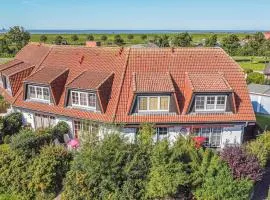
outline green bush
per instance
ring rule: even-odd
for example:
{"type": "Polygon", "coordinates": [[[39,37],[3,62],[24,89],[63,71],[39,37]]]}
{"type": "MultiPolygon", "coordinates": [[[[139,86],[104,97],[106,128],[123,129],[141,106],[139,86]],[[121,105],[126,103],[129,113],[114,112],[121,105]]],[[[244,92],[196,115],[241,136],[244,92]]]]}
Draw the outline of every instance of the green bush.
{"type": "Polygon", "coordinates": [[[256,140],[249,142],[246,146],[246,150],[251,154],[252,154],[257,157],[262,167],[265,167],[266,165],[270,160],[270,133],[269,131],[260,135],[256,140]]]}
{"type": "Polygon", "coordinates": [[[23,121],[22,114],[17,112],[16,113],[12,113],[5,117],[4,116],[2,123],[3,123],[2,127],[3,126],[1,131],[4,136],[9,135],[13,135],[17,133],[18,133],[21,128],[23,124],[23,121]]]}
{"type": "Polygon", "coordinates": [[[203,181],[201,186],[196,188],[194,193],[195,199],[202,200],[206,199],[210,200],[223,199],[227,199],[240,200],[249,199],[251,191],[253,186],[253,182],[245,179],[239,180],[234,180],[232,176],[231,172],[227,165],[223,162],[220,159],[216,154],[215,156],[211,158],[208,168],[205,168],[204,173],[202,177],[203,181]]]}
{"type": "Polygon", "coordinates": [[[10,145],[12,150],[16,151],[16,152],[24,155],[28,157],[30,157],[38,153],[42,147],[43,146],[52,142],[52,134],[51,136],[50,132],[46,132],[46,130],[41,130],[36,132],[36,133],[31,130],[27,129],[23,129],[20,133],[12,137],[10,145]]]}
{"type": "Polygon", "coordinates": [[[56,138],[60,141],[58,142],[64,143],[64,134],[69,134],[70,130],[69,126],[66,122],[62,121],[58,122],[58,124],[52,128],[52,134],[55,140],[56,138]]]}
{"type": "Polygon", "coordinates": [[[246,80],[248,84],[253,83],[260,84],[264,84],[265,80],[265,78],[264,74],[263,74],[256,72],[252,72],[248,74],[247,79],[248,80],[246,80]]]}
{"type": "Polygon", "coordinates": [[[4,148],[0,148],[0,193],[4,193],[13,194],[17,195],[21,197],[21,199],[30,199],[33,194],[28,191],[27,187],[29,180],[29,175],[31,175],[27,173],[27,169],[29,165],[29,160],[24,157],[17,154],[13,151],[10,149],[8,145],[4,145],[6,146],[4,148]]]}
{"type": "Polygon", "coordinates": [[[248,74],[253,72],[253,70],[249,68],[245,69],[244,70],[245,74],[248,74]]]}
{"type": "Polygon", "coordinates": [[[62,187],[62,182],[64,178],[66,173],[69,169],[70,163],[73,156],[62,146],[44,146],[41,150],[39,155],[33,159],[31,166],[29,168],[28,173],[32,174],[32,178],[29,184],[29,189],[33,191],[33,193],[41,199],[52,199],[61,191],[62,187]]]}
{"type": "Polygon", "coordinates": [[[0,200],[19,200],[20,199],[19,196],[17,196],[10,194],[0,194],[0,200]]]}

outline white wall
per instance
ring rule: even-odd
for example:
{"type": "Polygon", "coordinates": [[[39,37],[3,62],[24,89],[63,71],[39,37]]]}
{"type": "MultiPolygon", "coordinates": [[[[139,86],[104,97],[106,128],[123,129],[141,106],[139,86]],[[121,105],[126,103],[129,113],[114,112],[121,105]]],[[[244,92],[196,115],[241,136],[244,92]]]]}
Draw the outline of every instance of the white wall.
{"type": "MultiPolygon", "coordinates": [[[[244,127],[243,129],[243,125],[235,125],[228,127],[224,127],[221,139],[221,148],[222,148],[227,145],[237,145],[242,144],[243,133],[244,127]]],[[[130,142],[134,142],[136,138],[136,128],[123,128],[119,130],[119,129],[112,126],[105,125],[103,126],[101,125],[99,130],[99,134],[100,138],[103,138],[105,134],[109,134],[111,133],[120,131],[121,134],[130,142]]],[[[185,136],[189,135],[191,130],[188,128],[181,126],[173,126],[168,128],[168,138],[170,142],[175,142],[180,135],[185,136]]],[[[24,124],[30,124],[32,128],[36,128],[34,126],[34,113],[29,111],[16,109],[15,111],[19,111],[22,112],[23,116],[24,124]]],[[[72,118],[69,118],[60,116],[56,117],[56,125],[59,121],[63,121],[65,122],[70,126],[71,134],[70,136],[73,137],[73,122],[72,118]]]]}

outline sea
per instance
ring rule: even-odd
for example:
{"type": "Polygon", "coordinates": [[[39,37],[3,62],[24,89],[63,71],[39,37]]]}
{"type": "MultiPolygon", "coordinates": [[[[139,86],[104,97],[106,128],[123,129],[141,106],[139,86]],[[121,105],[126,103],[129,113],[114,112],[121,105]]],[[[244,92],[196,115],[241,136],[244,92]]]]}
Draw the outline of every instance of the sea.
{"type": "MultiPolygon", "coordinates": [[[[48,30],[37,29],[33,30],[26,30],[32,34],[161,34],[180,33],[184,32],[193,33],[241,33],[245,33],[250,34],[258,32],[264,32],[267,30],[48,30]]],[[[0,29],[0,34],[6,33],[9,30],[5,29],[0,29]]]]}

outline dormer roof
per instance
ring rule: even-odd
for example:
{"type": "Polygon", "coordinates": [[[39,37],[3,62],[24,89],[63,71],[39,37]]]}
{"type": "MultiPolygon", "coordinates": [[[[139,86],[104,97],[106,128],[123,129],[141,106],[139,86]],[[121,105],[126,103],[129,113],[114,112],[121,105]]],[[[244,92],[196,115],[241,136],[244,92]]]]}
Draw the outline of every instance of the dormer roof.
{"type": "Polygon", "coordinates": [[[229,84],[225,78],[222,74],[223,73],[218,73],[212,72],[214,73],[186,73],[187,84],[188,83],[189,83],[193,92],[232,92],[232,89],[229,84]]]}
{"type": "Polygon", "coordinates": [[[142,72],[138,73],[134,72],[133,74],[132,72],[132,82],[133,92],[138,93],[152,93],[175,92],[175,88],[174,88],[172,80],[170,75],[169,72],[164,73],[158,72],[152,72],[144,73],[142,72]]]}
{"type": "Polygon", "coordinates": [[[54,66],[52,67],[44,67],[38,71],[34,73],[25,79],[25,82],[30,82],[40,84],[44,84],[49,85],[56,79],[64,73],[70,70],[64,67],[58,67],[54,66]]]}
{"type": "Polygon", "coordinates": [[[67,84],[67,87],[70,88],[86,90],[98,90],[103,83],[110,77],[113,75],[113,72],[109,73],[105,72],[101,72],[88,70],[83,72],[74,79],[71,83],[67,84]]]}

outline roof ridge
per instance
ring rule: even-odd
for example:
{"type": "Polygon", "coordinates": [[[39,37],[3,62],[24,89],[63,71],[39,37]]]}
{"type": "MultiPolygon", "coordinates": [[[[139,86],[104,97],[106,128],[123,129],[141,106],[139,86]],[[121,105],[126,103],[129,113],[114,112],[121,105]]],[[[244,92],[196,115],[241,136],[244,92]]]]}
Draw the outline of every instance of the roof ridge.
{"type": "Polygon", "coordinates": [[[116,117],[116,113],[118,109],[120,98],[123,88],[123,83],[125,79],[126,74],[129,61],[130,54],[131,50],[131,48],[128,48],[128,51],[124,67],[124,71],[123,74],[121,78],[120,89],[117,99],[117,103],[114,111],[113,118],[112,122],[114,122],[116,117]]]}
{"type": "Polygon", "coordinates": [[[35,65],[30,65],[29,67],[22,69],[19,70],[19,71],[11,73],[9,76],[9,77],[14,75],[18,73],[33,67],[35,67],[35,65]]]}
{"type": "MultiPolygon", "coordinates": [[[[9,69],[13,67],[22,63],[26,63],[25,62],[15,58],[15,59],[3,64],[2,65],[8,64],[9,63],[13,61],[17,61],[15,60],[19,61],[15,63],[10,66],[0,70],[1,71],[5,71],[3,70],[9,69]]],[[[1,66],[1,65],[0,65],[0,66],[1,66]]]]}
{"type": "Polygon", "coordinates": [[[217,72],[221,75],[221,79],[222,78],[224,82],[227,86],[228,88],[229,86],[230,90],[234,90],[233,89],[230,85],[226,79],[224,75],[225,74],[221,72],[217,72]]]}

